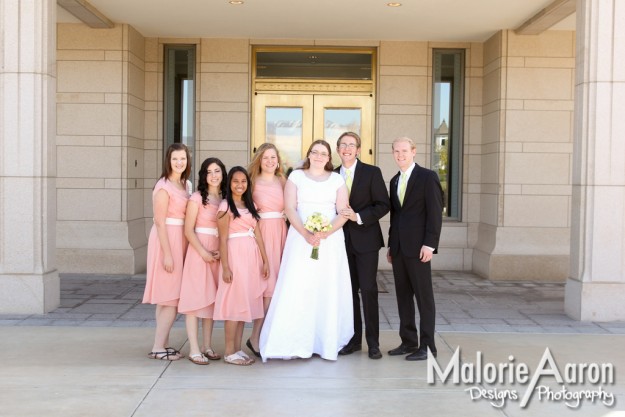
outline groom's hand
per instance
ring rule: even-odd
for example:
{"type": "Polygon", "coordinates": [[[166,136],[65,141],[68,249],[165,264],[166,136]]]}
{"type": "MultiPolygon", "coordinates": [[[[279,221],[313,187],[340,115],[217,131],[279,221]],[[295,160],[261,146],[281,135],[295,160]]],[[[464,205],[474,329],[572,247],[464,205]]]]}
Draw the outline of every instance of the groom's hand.
{"type": "Polygon", "coordinates": [[[353,209],[351,207],[347,206],[347,207],[339,211],[342,217],[352,221],[357,221],[357,216],[353,209]]]}

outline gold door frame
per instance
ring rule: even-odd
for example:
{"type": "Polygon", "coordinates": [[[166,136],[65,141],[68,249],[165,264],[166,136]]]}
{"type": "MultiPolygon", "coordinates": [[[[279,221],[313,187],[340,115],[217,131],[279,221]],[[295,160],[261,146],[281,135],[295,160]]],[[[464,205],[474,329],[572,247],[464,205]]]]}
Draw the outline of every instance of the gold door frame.
{"type": "MultiPolygon", "coordinates": [[[[309,107],[311,98],[314,104],[310,111],[304,111],[302,131],[302,159],[313,139],[324,138],[323,117],[323,109],[361,108],[361,160],[368,163],[375,163],[375,86],[377,62],[375,48],[332,48],[255,46],[252,51],[252,133],[252,154],[258,146],[266,141],[266,116],[264,108],[269,107],[309,107]],[[314,79],[273,79],[256,77],[256,52],[267,52],[265,51],[282,52],[288,51],[317,53],[324,52],[357,53],[367,53],[372,54],[371,80],[336,80],[314,79]],[[314,121],[310,112],[316,115],[314,121]]],[[[326,138],[334,151],[337,138],[326,138]]]]}

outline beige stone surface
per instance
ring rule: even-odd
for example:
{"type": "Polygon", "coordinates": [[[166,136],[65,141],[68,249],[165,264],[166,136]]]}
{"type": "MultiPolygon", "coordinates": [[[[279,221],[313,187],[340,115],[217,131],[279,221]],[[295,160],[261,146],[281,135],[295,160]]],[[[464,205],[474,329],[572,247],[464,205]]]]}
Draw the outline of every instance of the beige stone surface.
{"type": "Polygon", "coordinates": [[[565,312],[575,320],[588,321],[608,321],[621,320],[625,315],[625,308],[622,301],[625,296],[625,285],[621,282],[615,282],[603,281],[604,278],[609,278],[609,276],[595,276],[596,282],[582,282],[576,279],[570,278],[566,280],[565,295],[565,312]]]}
{"type": "MultiPolygon", "coordinates": [[[[569,255],[522,255],[516,254],[512,255],[493,253],[488,258],[489,265],[487,274],[482,275],[491,280],[515,281],[564,282],[568,276],[569,270],[569,255]]],[[[482,271],[476,271],[481,275],[482,271]]]]}
{"type": "Polygon", "coordinates": [[[380,148],[385,151],[391,152],[391,144],[396,138],[404,136],[409,137],[415,141],[424,141],[427,120],[427,116],[417,115],[379,115],[378,118],[380,148]]]}
{"type": "Polygon", "coordinates": [[[379,62],[381,66],[388,65],[417,66],[427,66],[429,57],[428,56],[429,51],[427,42],[414,42],[392,41],[385,41],[380,42],[379,57],[379,62]]]}
{"type": "Polygon", "coordinates": [[[440,240],[445,248],[463,248],[467,246],[467,226],[465,223],[461,223],[454,221],[450,221],[448,222],[444,222],[440,240]]]}
{"type": "Polygon", "coordinates": [[[506,126],[508,138],[513,141],[548,142],[568,142],[572,140],[571,129],[571,123],[572,113],[560,111],[506,111],[506,126]]]}
{"type": "Polygon", "coordinates": [[[248,135],[249,113],[237,112],[203,112],[199,114],[200,122],[200,140],[207,141],[245,141],[246,145],[248,142],[248,135]]]}
{"type": "Polygon", "coordinates": [[[1,33],[0,38],[0,141],[0,311],[5,313],[40,314],[56,308],[59,303],[59,282],[56,267],[55,235],[56,183],[55,119],[56,75],[56,3],[50,0],[33,2],[2,2],[0,20],[1,33]]]}
{"type": "Polygon", "coordinates": [[[207,73],[202,75],[200,83],[200,99],[208,101],[229,102],[243,102],[247,103],[249,98],[248,84],[248,75],[239,73],[230,74],[228,73],[207,73]]]}
{"type": "MultiPolygon", "coordinates": [[[[430,415],[479,416],[499,416],[502,412],[484,400],[472,400],[466,390],[471,383],[427,383],[427,362],[407,362],[401,357],[385,357],[378,361],[370,361],[364,353],[341,357],[335,362],[314,358],[305,360],[271,361],[265,364],[257,363],[249,367],[236,367],[217,361],[203,367],[194,365],[185,359],[174,362],[149,360],[145,357],[153,336],[153,329],[45,327],[3,327],[4,336],[0,343],[7,360],[0,381],[0,400],[8,415],[89,416],[169,416],[174,415],[197,416],[329,416],[408,416],[418,409],[430,415]],[[34,354],[43,347],[48,354],[44,356],[34,354]],[[26,363],[21,359],[29,354],[34,358],[26,363]],[[363,396],[368,398],[367,407],[363,407],[363,396]]],[[[533,370],[548,346],[558,365],[581,363],[613,363],[616,383],[602,388],[618,395],[617,408],[624,396],[623,371],[625,364],[618,348],[625,340],[621,335],[560,335],[461,333],[442,333],[437,335],[438,365],[445,368],[458,346],[462,363],[475,364],[478,351],[485,361],[497,364],[509,362],[510,354],[533,370]]],[[[563,403],[547,403],[533,400],[526,409],[520,409],[518,401],[510,401],[505,409],[506,414],[516,416],[581,415],[598,416],[612,410],[599,404],[584,404],[580,410],[569,410],[563,403]]],[[[381,331],[381,349],[385,352],[399,343],[396,331],[381,331]]],[[[187,353],[186,335],[182,329],[173,329],[170,344],[187,353]]],[[[214,340],[217,351],[223,351],[223,334],[216,329],[214,340]]],[[[498,389],[517,389],[524,393],[524,386],[499,383],[498,389]]]]}
{"type": "MultiPolygon", "coordinates": [[[[137,250],[131,248],[125,249],[94,249],[87,247],[82,247],[70,249],[59,248],[57,257],[58,261],[59,269],[66,273],[82,273],[86,270],[91,273],[100,274],[133,274],[145,271],[145,265],[147,252],[143,249],[137,250]]],[[[127,236],[122,240],[127,242],[127,236]]]]}
{"type": "Polygon", "coordinates": [[[499,225],[499,218],[498,195],[494,194],[489,194],[483,193],[480,198],[480,222],[484,224],[491,225],[499,225]]]}
{"type": "Polygon", "coordinates": [[[440,247],[438,253],[434,257],[432,261],[432,269],[435,270],[461,271],[465,269],[463,252],[463,248],[450,248],[446,246],[444,247],[440,247]]]}
{"type": "Polygon", "coordinates": [[[121,134],[121,118],[120,105],[116,104],[57,104],[57,130],[60,135],[83,135],[87,134],[102,135],[117,135],[121,134]]]}
{"type": "Polygon", "coordinates": [[[0,276],[0,314],[43,314],[57,308],[60,303],[60,283],[57,270],[41,274],[34,274],[14,273],[5,270],[0,276]]]}
{"type": "Polygon", "coordinates": [[[57,173],[58,177],[65,178],[115,178],[119,177],[121,168],[121,149],[116,147],[78,146],[57,146],[57,165],[58,169],[57,173]]]}
{"type": "Polygon", "coordinates": [[[76,93],[88,93],[97,92],[102,93],[107,92],[112,93],[121,91],[121,70],[122,66],[121,62],[109,61],[60,61],[57,63],[58,71],[57,88],[59,93],[75,92],[76,93]]]}
{"type": "Polygon", "coordinates": [[[249,42],[247,39],[202,39],[201,44],[200,59],[202,63],[208,62],[217,63],[245,63],[249,62],[250,51],[249,42]]]}
{"type": "Polygon", "coordinates": [[[57,47],[61,50],[121,50],[122,46],[123,31],[121,25],[117,25],[111,29],[92,29],[81,23],[71,24],[73,23],[62,23],[57,25],[57,47]]]}
{"type": "Polygon", "coordinates": [[[200,76],[204,73],[247,73],[250,71],[250,67],[248,63],[200,63],[200,76]]]}
{"type": "Polygon", "coordinates": [[[556,196],[510,195],[504,197],[504,226],[537,227],[569,227],[570,196],[556,196]]]}
{"type": "Polygon", "coordinates": [[[389,104],[418,105],[427,104],[427,77],[405,76],[380,76],[379,83],[380,87],[379,100],[379,104],[389,104]]]}
{"type": "Polygon", "coordinates": [[[141,100],[145,99],[145,80],[144,76],[145,72],[140,68],[132,64],[128,64],[128,84],[127,93],[133,95],[141,100]]]}
{"type": "Polygon", "coordinates": [[[68,61],[105,61],[105,50],[57,50],[57,62],[68,61]]]}
{"type": "Polygon", "coordinates": [[[483,45],[483,62],[485,67],[494,61],[498,60],[501,56],[501,46],[503,34],[503,31],[499,31],[489,38],[483,45]]]}
{"type": "Polygon", "coordinates": [[[537,184],[562,185],[570,183],[570,172],[571,166],[569,154],[555,153],[507,153],[505,159],[505,175],[507,183],[535,185],[537,184]],[[532,166],[532,170],[527,168],[532,166]]]}
{"type": "Polygon", "coordinates": [[[574,74],[573,69],[549,68],[508,68],[507,73],[508,77],[507,82],[507,97],[513,99],[536,99],[555,100],[572,99],[572,82],[574,74]]]}
{"type": "Polygon", "coordinates": [[[121,191],[113,189],[93,189],[86,193],[84,190],[74,189],[57,189],[57,215],[58,220],[74,220],[79,221],[84,220],[117,221],[121,220],[121,191]]]}
{"type": "Polygon", "coordinates": [[[483,100],[484,104],[493,102],[500,99],[501,79],[501,72],[499,69],[492,71],[485,74],[483,80],[483,100]]]}
{"type": "Polygon", "coordinates": [[[507,31],[508,48],[510,56],[552,57],[573,57],[575,50],[575,32],[571,31],[546,31],[539,35],[517,35],[512,31],[507,31]]]}

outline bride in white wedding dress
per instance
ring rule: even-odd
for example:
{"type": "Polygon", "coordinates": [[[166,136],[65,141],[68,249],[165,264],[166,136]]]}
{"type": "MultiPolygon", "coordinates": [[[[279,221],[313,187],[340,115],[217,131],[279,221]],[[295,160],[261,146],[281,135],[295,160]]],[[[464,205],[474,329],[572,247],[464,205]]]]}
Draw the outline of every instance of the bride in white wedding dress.
{"type": "Polygon", "coordinates": [[[353,334],[353,313],[350,276],[342,227],[346,219],[336,213],[348,205],[348,190],[341,175],[332,172],[331,149],[328,143],[319,139],[310,146],[303,169],[292,171],[285,188],[285,211],[291,225],[287,238],[274,294],[260,335],[260,350],[263,361],[274,358],[281,359],[308,358],[315,354],[329,360],[336,360],[339,350],[348,343],[353,334]],[[303,227],[309,216],[316,212],[320,213],[332,222],[332,227],[329,232],[312,234],[303,227]],[[319,260],[311,259],[312,246],[319,246],[319,260]]]}

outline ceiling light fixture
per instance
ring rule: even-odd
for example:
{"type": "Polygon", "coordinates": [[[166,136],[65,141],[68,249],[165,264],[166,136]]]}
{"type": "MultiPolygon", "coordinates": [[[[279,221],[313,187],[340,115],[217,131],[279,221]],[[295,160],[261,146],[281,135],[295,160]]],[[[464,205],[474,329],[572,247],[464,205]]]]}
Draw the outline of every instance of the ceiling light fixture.
{"type": "Polygon", "coordinates": [[[391,7],[398,7],[402,6],[402,3],[396,2],[391,2],[386,4],[388,5],[386,6],[391,7]]]}
{"type": "Polygon", "coordinates": [[[229,4],[234,5],[240,5],[244,4],[244,1],[238,0],[230,0],[229,3],[229,4]]]}

